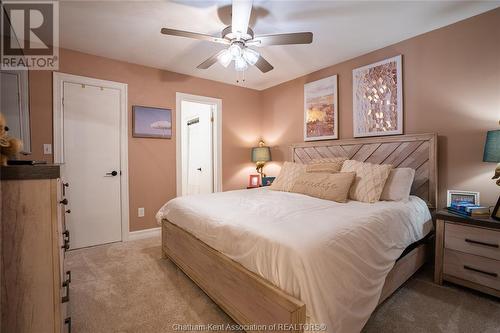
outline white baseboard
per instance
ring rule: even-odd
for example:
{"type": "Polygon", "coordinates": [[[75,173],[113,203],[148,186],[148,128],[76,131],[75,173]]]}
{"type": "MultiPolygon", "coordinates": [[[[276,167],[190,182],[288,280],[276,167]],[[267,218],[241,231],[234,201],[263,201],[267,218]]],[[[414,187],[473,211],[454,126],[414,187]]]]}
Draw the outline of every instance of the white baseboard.
{"type": "Polygon", "coordinates": [[[153,228],[135,231],[129,232],[128,237],[128,241],[129,241],[154,237],[161,235],[161,227],[155,227],[157,228],[153,228]]]}

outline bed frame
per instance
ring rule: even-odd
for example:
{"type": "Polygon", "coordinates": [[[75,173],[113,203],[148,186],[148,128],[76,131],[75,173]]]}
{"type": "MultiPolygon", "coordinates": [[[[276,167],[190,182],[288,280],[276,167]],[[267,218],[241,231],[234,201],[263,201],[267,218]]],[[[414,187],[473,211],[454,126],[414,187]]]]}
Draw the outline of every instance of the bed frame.
{"type": "MultiPolygon", "coordinates": [[[[162,225],[162,249],[164,257],[170,259],[237,323],[243,325],[246,331],[303,331],[301,324],[306,324],[306,305],[301,301],[289,295],[258,275],[248,270],[179,227],[164,219],[162,225]],[[279,326],[279,324],[290,325],[292,326],[279,326]]],[[[416,170],[415,178],[412,187],[412,194],[419,196],[427,202],[430,208],[435,208],[437,201],[437,134],[417,134],[397,136],[311,142],[296,144],[291,147],[291,160],[298,163],[305,163],[314,159],[328,157],[342,157],[379,164],[391,164],[395,167],[410,167],[416,170]]],[[[430,246],[426,241],[416,245],[397,261],[387,277],[379,300],[379,304],[385,300],[423,265],[429,256],[430,246]]]]}

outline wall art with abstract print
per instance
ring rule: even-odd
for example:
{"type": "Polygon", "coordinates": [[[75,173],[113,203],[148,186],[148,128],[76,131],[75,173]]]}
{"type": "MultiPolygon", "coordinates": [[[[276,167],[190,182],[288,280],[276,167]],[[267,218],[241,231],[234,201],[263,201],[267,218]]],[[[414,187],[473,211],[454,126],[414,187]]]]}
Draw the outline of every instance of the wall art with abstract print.
{"type": "Polygon", "coordinates": [[[333,139],[338,139],[338,99],[337,74],[323,79],[308,83],[304,85],[304,140],[309,141],[333,139]]]}
{"type": "Polygon", "coordinates": [[[403,134],[403,96],[402,73],[402,55],[398,56],[359,68],[353,70],[353,129],[354,137],[383,136],[388,135],[403,134]]]}

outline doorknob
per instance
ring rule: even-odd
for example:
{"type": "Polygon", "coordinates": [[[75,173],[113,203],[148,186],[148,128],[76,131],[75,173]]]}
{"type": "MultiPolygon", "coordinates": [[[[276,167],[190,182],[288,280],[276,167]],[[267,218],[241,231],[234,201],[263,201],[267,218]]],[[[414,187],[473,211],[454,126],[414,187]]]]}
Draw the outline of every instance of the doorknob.
{"type": "Polygon", "coordinates": [[[106,177],[113,177],[117,175],[118,174],[117,171],[113,170],[112,172],[108,172],[106,173],[106,177]]]}
{"type": "Polygon", "coordinates": [[[201,172],[202,170],[201,166],[200,168],[197,168],[197,170],[201,172]]]}

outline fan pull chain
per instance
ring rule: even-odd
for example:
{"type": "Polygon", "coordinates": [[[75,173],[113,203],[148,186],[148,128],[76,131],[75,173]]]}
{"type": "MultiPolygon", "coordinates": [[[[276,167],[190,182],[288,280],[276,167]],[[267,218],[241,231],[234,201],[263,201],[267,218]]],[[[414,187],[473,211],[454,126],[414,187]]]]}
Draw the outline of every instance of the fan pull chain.
{"type": "Polygon", "coordinates": [[[245,79],[245,72],[247,71],[238,71],[237,74],[237,78],[236,83],[241,84],[239,83],[243,84],[246,80],[245,79]]]}

